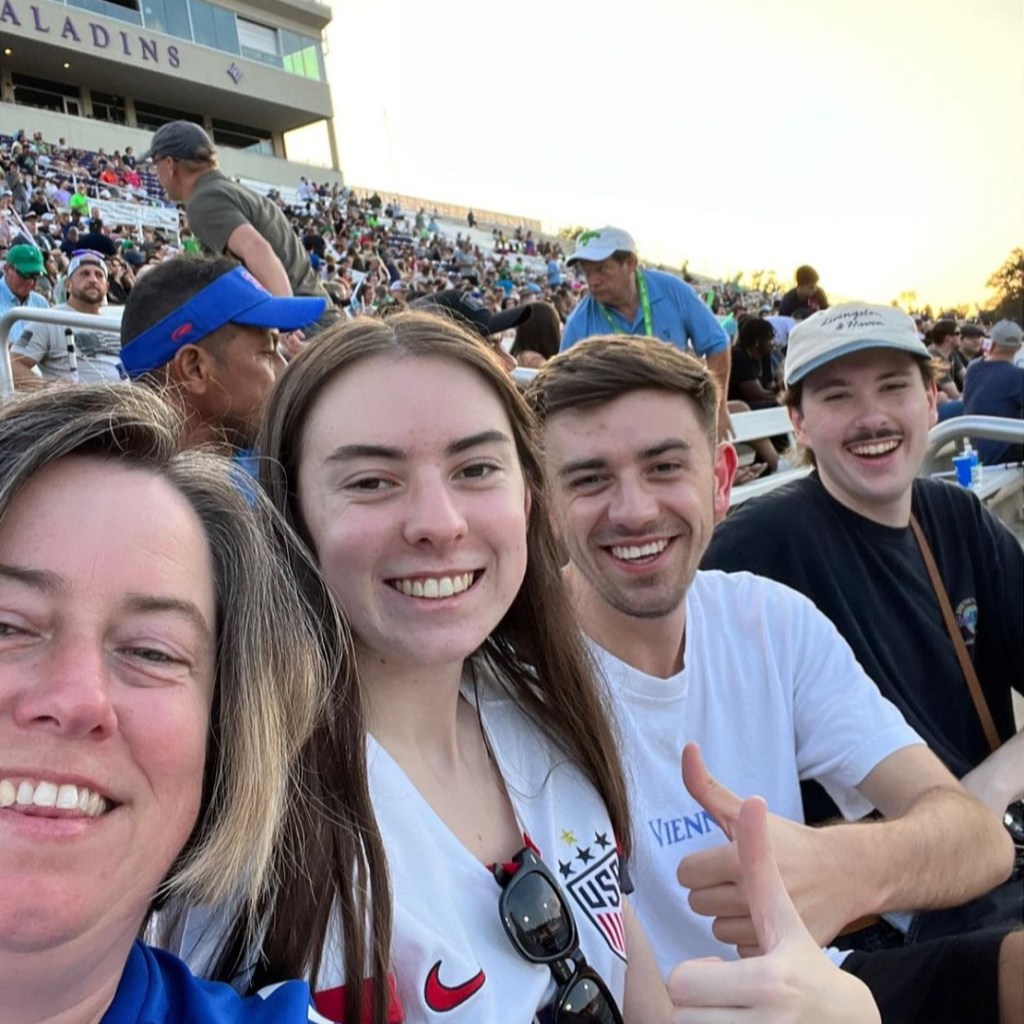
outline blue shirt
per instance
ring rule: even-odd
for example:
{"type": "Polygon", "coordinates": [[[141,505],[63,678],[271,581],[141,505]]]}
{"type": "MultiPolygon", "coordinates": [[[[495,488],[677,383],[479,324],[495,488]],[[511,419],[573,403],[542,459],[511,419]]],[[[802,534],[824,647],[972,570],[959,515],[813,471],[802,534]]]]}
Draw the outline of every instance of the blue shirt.
{"type": "MultiPolygon", "coordinates": [[[[0,272],[0,314],[19,306],[25,306],[35,308],[49,308],[49,304],[43,296],[34,291],[30,292],[24,303],[16,297],[10,289],[3,274],[0,272]]],[[[27,325],[25,321],[17,321],[11,329],[7,339],[9,343],[16,341],[20,336],[27,325]]]]}
{"type": "Polygon", "coordinates": [[[303,982],[293,981],[270,987],[251,997],[243,998],[228,985],[195,978],[183,962],[169,953],[151,948],[136,940],[132,948],[113,1001],[100,1024],[276,1024],[306,1024],[310,1022],[328,1022],[311,1005],[309,987],[303,982]]]}
{"type": "MultiPolygon", "coordinates": [[[[1004,417],[1020,420],[1024,418],[1024,370],[1011,363],[999,360],[975,360],[970,363],[965,378],[963,396],[965,414],[1004,417]]],[[[971,438],[981,463],[989,465],[1021,459],[1021,446],[1003,441],[971,438]]]]}
{"type": "Polygon", "coordinates": [[[558,287],[562,282],[562,276],[559,264],[556,259],[550,259],[547,264],[547,273],[548,283],[550,287],[558,287]]]}
{"type": "MultiPolygon", "coordinates": [[[[641,270],[647,282],[654,332],[655,336],[683,350],[691,346],[698,355],[709,355],[727,350],[728,342],[726,332],[689,285],[672,275],[657,270],[641,270]]],[[[564,351],[588,337],[614,333],[596,300],[588,294],[570,314],[563,331],[560,351],[564,351]]],[[[608,313],[624,333],[644,335],[643,312],[639,302],[634,320],[630,324],[618,311],[605,307],[608,313]]]]}

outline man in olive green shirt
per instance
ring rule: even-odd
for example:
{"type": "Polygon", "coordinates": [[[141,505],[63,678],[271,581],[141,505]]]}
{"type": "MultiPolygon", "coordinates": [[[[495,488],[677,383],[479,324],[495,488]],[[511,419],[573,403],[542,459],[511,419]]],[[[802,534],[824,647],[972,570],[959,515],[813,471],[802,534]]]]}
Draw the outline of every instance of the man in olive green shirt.
{"type": "Polygon", "coordinates": [[[189,226],[205,249],[216,255],[228,255],[238,259],[271,294],[279,296],[299,295],[329,298],[322,287],[298,238],[280,209],[270,200],[231,180],[218,169],[215,146],[201,126],[188,121],[174,121],[163,125],[154,134],[149,150],[142,156],[154,164],[158,178],[169,198],[184,203],[189,226]]]}

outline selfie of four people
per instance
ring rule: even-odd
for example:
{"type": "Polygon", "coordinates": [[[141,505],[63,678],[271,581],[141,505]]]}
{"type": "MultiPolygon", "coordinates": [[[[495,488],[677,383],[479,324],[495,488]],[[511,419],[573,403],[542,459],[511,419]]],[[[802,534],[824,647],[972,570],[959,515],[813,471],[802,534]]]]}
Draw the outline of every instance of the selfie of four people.
{"type": "MultiPolygon", "coordinates": [[[[752,1021],[859,1022],[958,1019],[885,1009],[900,976],[934,1009],[953,960],[976,969],[978,1020],[1011,1019],[1020,934],[1007,927],[975,944],[922,944],[870,954],[824,949],[853,918],[822,923],[792,869],[803,834],[753,791],[733,795],[706,773],[682,723],[657,780],[642,775],[608,683],[566,549],[608,604],[604,619],[640,636],[662,613],[646,600],[665,586],[688,588],[727,500],[735,459],[715,436],[716,382],[698,360],[684,356],[711,413],[707,430],[681,396],[682,413],[638,468],[606,458],[545,459],[543,386],[525,398],[493,350],[469,327],[438,313],[412,311],[342,322],[323,331],[280,373],[267,374],[265,410],[244,463],[227,444],[189,447],[181,405],[140,384],[58,386],[11,399],[0,410],[0,1021],[25,1022],[277,1021],[652,1024],[752,1021]],[[693,914],[716,918],[709,948],[672,950],[668,967],[652,932],[673,928],[668,902],[656,922],[643,898],[650,847],[676,844],[681,863],[691,831],[713,837],[734,870],[711,882],[680,866],[693,914]],[[670,820],[640,818],[636,795],[673,773],[679,796],[704,808],[670,820]],[[603,515],[582,523],[603,489],[611,489],[603,515]],[[635,474],[646,486],[631,492],[621,481],[635,474]]],[[[918,756],[929,799],[946,799],[976,852],[962,885],[928,895],[926,909],[963,903],[1006,881],[1014,853],[997,817],[918,756]]],[[[889,747],[872,758],[924,747],[889,702],[865,695],[849,713],[877,717],[889,747]]],[[[882,790],[850,752],[850,763],[822,773],[860,791],[858,818],[882,790]]],[[[909,782],[881,810],[924,829],[909,782]]],[[[870,685],[834,631],[827,636],[858,694],[870,685]]],[[[672,657],[674,673],[694,659],[695,610],[672,657]]],[[[847,883],[837,862],[813,865],[830,899],[847,883]]],[[[806,729],[837,731],[845,709],[837,696],[806,729]]],[[[953,835],[935,873],[951,877],[964,848],[953,835]]],[[[602,426],[579,420],[574,437],[590,444],[602,426]]],[[[581,359],[568,352],[550,361],[552,378],[581,359]]],[[[768,733],[760,745],[791,748],[794,738],[768,733]]],[[[881,823],[865,826],[884,844],[898,836],[881,823]]],[[[770,700],[748,676],[751,704],[770,700]]]]}

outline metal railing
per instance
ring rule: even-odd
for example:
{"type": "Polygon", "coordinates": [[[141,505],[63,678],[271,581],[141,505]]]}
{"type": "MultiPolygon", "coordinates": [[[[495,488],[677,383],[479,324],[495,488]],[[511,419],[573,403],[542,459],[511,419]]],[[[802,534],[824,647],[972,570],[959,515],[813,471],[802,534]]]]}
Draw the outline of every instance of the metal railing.
{"type": "Polygon", "coordinates": [[[109,331],[116,334],[120,334],[120,320],[115,317],[93,315],[66,310],[17,306],[0,314],[0,401],[6,400],[14,394],[14,382],[8,338],[15,323],[22,322],[49,324],[64,328],[68,327],[94,331],[109,331]]]}
{"type": "Polygon", "coordinates": [[[927,449],[921,475],[930,475],[939,469],[939,453],[947,444],[968,437],[1024,444],[1024,421],[994,416],[965,415],[951,418],[937,425],[929,432],[927,449]]]}

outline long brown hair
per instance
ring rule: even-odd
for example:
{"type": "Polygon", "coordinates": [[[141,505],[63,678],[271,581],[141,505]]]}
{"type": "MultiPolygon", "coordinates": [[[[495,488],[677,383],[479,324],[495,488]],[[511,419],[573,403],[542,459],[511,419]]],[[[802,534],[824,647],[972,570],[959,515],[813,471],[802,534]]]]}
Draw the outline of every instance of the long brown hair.
{"type": "MultiPolygon", "coordinates": [[[[299,471],[309,416],[326,384],[361,361],[376,357],[395,359],[440,358],[472,368],[499,397],[509,418],[519,459],[532,499],[527,535],[528,558],[524,582],[508,611],[469,663],[497,679],[540,730],[592,782],[606,804],[613,828],[627,856],[632,846],[625,783],[609,715],[594,681],[593,669],[560,574],[560,559],[551,526],[538,446],[536,421],[508,374],[478,337],[446,317],[410,310],[381,320],[365,316],[325,331],[289,366],[271,397],[258,444],[262,456],[261,480],[272,501],[311,547],[309,532],[302,518],[298,490],[299,471]]],[[[271,959],[287,949],[290,964],[317,962],[323,951],[332,898],[344,908],[351,882],[336,854],[351,850],[351,840],[338,820],[326,815],[303,826],[320,832],[315,841],[288,852],[289,861],[280,866],[282,882],[272,909],[266,952],[271,959]]],[[[332,791],[353,760],[353,751],[340,748],[328,733],[319,732],[308,745],[308,783],[316,800],[332,808],[332,791]]],[[[373,889],[374,939],[388,934],[379,916],[384,905],[381,884],[385,861],[372,859],[368,879],[373,889]]],[[[349,922],[343,920],[346,948],[345,972],[349,982],[361,976],[360,950],[349,948],[349,922]]],[[[355,688],[347,664],[339,671],[338,689],[355,688]]],[[[377,856],[380,835],[373,829],[374,843],[364,848],[377,856]]],[[[373,963],[380,965],[381,949],[373,946],[373,963]]],[[[364,762],[363,743],[359,738],[359,764],[364,762]]]]}

